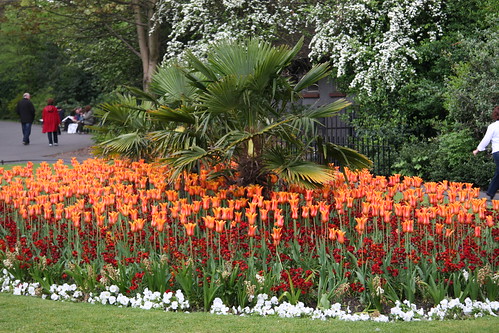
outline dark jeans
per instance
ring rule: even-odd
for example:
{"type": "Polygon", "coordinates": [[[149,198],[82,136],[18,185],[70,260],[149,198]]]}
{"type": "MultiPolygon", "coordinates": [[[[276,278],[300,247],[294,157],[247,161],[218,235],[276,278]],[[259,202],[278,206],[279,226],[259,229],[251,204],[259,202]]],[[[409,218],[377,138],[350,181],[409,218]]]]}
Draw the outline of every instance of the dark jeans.
{"type": "Polygon", "coordinates": [[[57,131],[55,132],[49,132],[47,133],[49,142],[49,144],[58,143],[58,135],[57,131]]]}
{"type": "Polygon", "coordinates": [[[487,193],[491,198],[493,198],[499,188],[499,152],[496,152],[492,154],[496,165],[495,173],[488,188],[487,193]]]}
{"type": "Polygon", "coordinates": [[[28,143],[29,145],[30,141],[29,138],[31,133],[32,123],[26,123],[22,122],[21,125],[22,125],[23,141],[24,143],[28,143]]]}

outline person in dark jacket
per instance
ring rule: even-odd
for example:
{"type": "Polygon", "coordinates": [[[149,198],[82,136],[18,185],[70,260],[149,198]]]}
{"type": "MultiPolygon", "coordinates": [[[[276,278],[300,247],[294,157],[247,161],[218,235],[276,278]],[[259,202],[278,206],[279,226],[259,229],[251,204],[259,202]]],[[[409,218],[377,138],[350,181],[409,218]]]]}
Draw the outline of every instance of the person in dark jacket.
{"type": "Polygon", "coordinates": [[[22,124],[23,142],[24,145],[28,145],[30,142],[29,138],[31,133],[31,129],[35,116],[35,110],[34,106],[30,100],[31,97],[29,93],[24,93],[22,100],[17,103],[16,111],[20,117],[21,123],[22,124]]]}
{"type": "Polygon", "coordinates": [[[49,146],[58,145],[58,131],[61,120],[60,121],[58,109],[54,105],[54,99],[50,97],[47,101],[47,106],[43,109],[42,114],[43,124],[42,129],[42,133],[48,133],[49,146]]]}

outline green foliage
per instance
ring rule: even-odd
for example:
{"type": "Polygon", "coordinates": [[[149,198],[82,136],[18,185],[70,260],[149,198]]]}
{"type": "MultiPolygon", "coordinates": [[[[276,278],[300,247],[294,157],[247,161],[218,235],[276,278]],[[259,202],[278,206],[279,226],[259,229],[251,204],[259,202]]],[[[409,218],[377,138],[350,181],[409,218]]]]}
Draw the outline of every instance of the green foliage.
{"type": "MultiPolygon", "coordinates": [[[[327,64],[313,66],[297,83],[283,73],[301,49],[302,40],[292,48],[285,46],[276,47],[257,39],[234,42],[223,42],[213,45],[206,60],[198,58],[191,53],[187,56],[185,65],[170,63],[156,72],[151,83],[151,90],[157,97],[135,89],[131,89],[139,98],[120,96],[115,102],[102,105],[98,113],[101,117],[103,126],[98,137],[99,153],[107,156],[115,154],[132,158],[162,158],[174,168],[171,179],[175,179],[183,172],[197,169],[199,165],[212,166],[222,163],[225,167],[221,172],[226,177],[238,172],[240,185],[255,184],[269,185],[270,175],[276,175],[290,183],[298,183],[308,186],[317,186],[331,179],[329,169],[308,161],[306,157],[313,142],[320,140],[315,129],[323,118],[331,117],[350,104],[345,99],[319,107],[298,108],[294,106],[304,88],[327,76],[329,72],[327,64]]],[[[321,152],[326,162],[336,158],[351,168],[370,167],[371,163],[365,156],[341,146],[325,144],[321,152]]]]}
{"type": "Polygon", "coordinates": [[[147,102],[140,102],[133,96],[117,94],[117,96],[112,103],[103,103],[95,108],[95,116],[100,119],[99,126],[94,126],[94,138],[98,145],[95,150],[96,154],[110,157],[118,155],[135,160],[144,159],[150,161],[153,157],[153,152],[155,147],[148,133],[162,127],[158,123],[152,122],[149,115],[146,110],[151,107],[151,103],[147,102]]]}
{"type": "Polygon", "coordinates": [[[98,278],[98,271],[95,265],[90,264],[86,264],[81,266],[76,264],[71,264],[64,272],[71,277],[83,292],[87,294],[98,290],[97,286],[99,285],[98,278]]]}
{"type": "Polygon", "coordinates": [[[48,97],[54,98],[57,104],[68,111],[80,106],[91,105],[103,100],[105,96],[122,84],[140,85],[140,67],[136,58],[124,55],[126,48],[121,41],[106,39],[80,38],[80,32],[74,31],[82,28],[82,24],[68,23],[67,16],[55,15],[55,12],[47,12],[35,6],[28,9],[21,7],[30,5],[26,2],[12,2],[2,7],[0,27],[0,46],[2,50],[0,57],[0,119],[17,119],[14,109],[17,102],[24,92],[29,92],[36,109],[40,114],[48,97]],[[109,61],[111,53],[114,61],[109,61]]]}
{"type": "Polygon", "coordinates": [[[493,173],[494,167],[494,163],[490,155],[482,153],[475,157],[471,152],[476,147],[478,143],[469,129],[456,129],[431,140],[417,141],[416,140],[402,146],[397,161],[393,166],[394,172],[407,176],[418,176],[422,178],[426,181],[440,181],[445,180],[457,182],[465,182],[472,183],[479,187],[485,188],[488,184],[493,173]]]}
{"type": "Polygon", "coordinates": [[[445,95],[445,106],[449,113],[449,120],[462,124],[466,127],[471,129],[474,136],[478,139],[483,135],[484,129],[490,121],[490,114],[494,107],[499,104],[499,90],[497,86],[499,79],[499,65],[496,53],[499,46],[499,35],[496,27],[483,31],[479,31],[474,35],[467,37],[462,36],[459,46],[462,48],[465,55],[455,66],[453,75],[449,78],[445,95]]]}

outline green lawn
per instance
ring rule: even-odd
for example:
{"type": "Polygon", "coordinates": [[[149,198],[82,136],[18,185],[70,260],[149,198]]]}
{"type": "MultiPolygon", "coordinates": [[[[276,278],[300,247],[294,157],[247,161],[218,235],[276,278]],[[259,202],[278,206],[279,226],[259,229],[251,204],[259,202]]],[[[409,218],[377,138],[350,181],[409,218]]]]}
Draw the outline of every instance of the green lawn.
{"type": "Polygon", "coordinates": [[[169,313],[156,310],[146,310],[126,308],[120,308],[113,306],[93,305],[85,303],[58,302],[25,296],[16,296],[0,292],[0,332],[315,332],[461,332],[498,332],[499,319],[495,317],[489,317],[472,320],[450,321],[377,323],[371,322],[347,322],[335,320],[325,321],[306,319],[284,319],[272,317],[253,317],[221,316],[204,313],[169,313]]]}

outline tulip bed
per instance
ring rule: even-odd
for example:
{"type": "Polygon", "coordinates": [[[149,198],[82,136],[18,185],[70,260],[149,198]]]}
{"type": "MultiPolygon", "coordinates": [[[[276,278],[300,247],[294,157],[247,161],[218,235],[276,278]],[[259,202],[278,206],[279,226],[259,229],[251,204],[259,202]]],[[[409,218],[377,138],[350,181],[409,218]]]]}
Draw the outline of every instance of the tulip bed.
{"type": "Polygon", "coordinates": [[[326,310],[336,303],[354,310],[382,314],[394,306],[417,304],[419,308],[429,308],[451,299],[463,302],[497,300],[499,295],[498,249],[499,233],[499,201],[495,200],[490,204],[479,198],[479,190],[468,183],[426,182],[417,177],[375,176],[365,170],[340,172],[333,167],[334,180],[323,188],[312,190],[275,183],[272,190],[266,191],[258,185],[243,187],[231,184],[225,179],[208,180],[207,171],[185,175],[172,184],[167,183],[168,167],[149,163],[90,159],[80,163],[74,158],[69,166],[60,161],[51,165],[43,162],[36,170],[31,163],[8,170],[0,169],[0,266],[14,280],[37,284],[32,294],[53,295],[55,285],[73,285],[83,301],[108,290],[130,299],[145,292],[160,295],[182,295],[182,300],[187,299],[191,310],[211,310],[214,304],[219,308],[243,308],[262,301],[261,294],[280,302],[326,310]]]}

